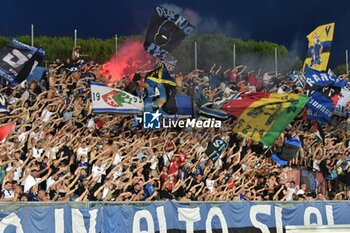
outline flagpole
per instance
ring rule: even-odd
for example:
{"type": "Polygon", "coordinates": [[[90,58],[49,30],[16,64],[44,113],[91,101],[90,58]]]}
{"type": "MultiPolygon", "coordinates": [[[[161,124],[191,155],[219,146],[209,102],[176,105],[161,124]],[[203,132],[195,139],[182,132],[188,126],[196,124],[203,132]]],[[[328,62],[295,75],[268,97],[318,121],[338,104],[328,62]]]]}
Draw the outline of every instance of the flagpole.
{"type": "Polygon", "coordinates": [[[237,67],[236,66],[236,46],[237,45],[233,44],[233,68],[237,67]]]}
{"type": "Polygon", "coordinates": [[[278,72],[278,62],[277,51],[277,47],[275,47],[275,74],[277,78],[278,72]]]}
{"type": "Polygon", "coordinates": [[[31,24],[31,45],[33,48],[34,44],[34,26],[35,25],[31,24]]]}
{"type": "Polygon", "coordinates": [[[118,50],[118,36],[119,35],[115,34],[115,50],[116,54],[118,50]]]}
{"type": "Polygon", "coordinates": [[[348,55],[348,50],[347,49],[345,50],[346,54],[346,73],[348,77],[349,72],[349,68],[348,55]]]}
{"type": "Polygon", "coordinates": [[[77,29],[75,29],[74,32],[74,46],[77,46],[77,29]]]}
{"type": "Polygon", "coordinates": [[[195,49],[194,54],[195,52],[194,56],[195,54],[194,60],[195,58],[195,70],[197,70],[197,43],[195,40],[194,47],[194,51],[195,49]]]}

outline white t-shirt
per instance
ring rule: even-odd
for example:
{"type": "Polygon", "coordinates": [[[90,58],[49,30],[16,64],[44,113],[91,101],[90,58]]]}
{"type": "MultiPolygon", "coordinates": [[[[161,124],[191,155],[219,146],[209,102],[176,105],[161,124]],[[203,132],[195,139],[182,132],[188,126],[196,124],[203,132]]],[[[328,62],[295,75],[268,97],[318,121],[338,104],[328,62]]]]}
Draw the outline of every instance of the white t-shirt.
{"type": "Polygon", "coordinates": [[[106,168],[108,164],[107,162],[103,163],[102,162],[101,169],[103,170],[102,174],[105,175],[106,175],[106,168]]]}
{"type": "Polygon", "coordinates": [[[84,147],[86,148],[79,147],[77,151],[77,154],[78,156],[82,154],[87,155],[90,149],[89,146],[84,147]]]}
{"type": "Polygon", "coordinates": [[[22,174],[22,168],[20,167],[16,168],[14,171],[14,175],[13,180],[17,181],[21,178],[22,174]]]}
{"type": "Polygon", "coordinates": [[[287,188],[287,192],[286,201],[293,201],[293,194],[297,193],[296,192],[296,189],[294,188],[287,188]]]}
{"type": "Polygon", "coordinates": [[[150,169],[155,170],[156,170],[158,164],[158,160],[156,156],[154,155],[152,155],[150,160],[151,164],[150,169]]]}
{"type": "Polygon", "coordinates": [[[93,118],[92,118],[88,121],[87,128],[91,129],[95,129],[95,122],[93,118]]]}
{"type": "Polygon", "coordinates": [[[202,152],[205,152],[206,148],[207,147],[203,147],[201,144],[198,148],[197,146],[196,153],[198,157],[202,152]]]}
{"type": "Polygon", "coordinates": [[[137,153],[136,157],[140,160],[142,160],[143,156],[144,158],[145,156],[144,148],[145,149],[144,147],[140,149],[137,153]]]}
{"type": "Polygon", "coordinates": [[[206,185],[208,188],[211,194],[212,193],[214,192],[214,185],[215,181],[207,179],[206,181],[206,185]]]}
{"type": "Polygon", "coordinates": [[[123,170],[124,169],[120,168],[114,172],[113,175],[113,182],[117,180],[121,175],[123,171],[123,170]]]}
{"type": "Polygon", "coordinates": [[[30,188],[35,185],[40,181],[40,178],[34,178],[33,176],[29,175],[23,182],[24,188],[23,192],[27,193],[28,191],[29,193],[30,188]]]}
{"type": "Polygon", "coordinates": [[[103,197],[103,199],[107,197],[107,196],[110,191],[108,187],[104,187],[103,190],[102,199],[103,197]]]}
{"type": "Polygon", "coordinates": [[[35,147],[33,147],[33,157],[36,159],[40,157],[41,157],[42,153],[43,153],[43,149],[38,149],[35,147]]]}
{"type": "Polygon", "coordinates": [[[55,181],[56,180],[52,179],[51,175],[47,180],[46,182],[46,186],[47,192],[49,190],[53,183],[55,183],[55,181]]]}
{"type": "Polygon", "coordinates": [[[114,165],[114,166],[119,164],[124,158],[124,156],[122,156],[118,153],[117,153],[114,158],[112,165],[114,165]]]}
{"type": "Polygon", "coordinates": [[[50,119],[50,118],[53,113],[54,112],[51,112],[46,109],[44,109],[41,116],[43,122],[47,123],[50,119]]]}
{"type": "Polygon", "coordinates": [[[39,135],[39,134],[33,131],[29,134],[30,139],[31,138],[33,138],[33,137],[37,138],[39,135]]]}
{"type": "Polygon", "coordinates": [[[305,191],[301,189],[299,189],[296,193],[296,195],[304,195],[305,193],[305,191]]]}
{"type": "Polygon", "coordinates": [[[8,190],[4,189],[1,191],[3,194],[3,198],[8,199],[9,198],[13,198],[15,195],[13,190],[8,190]]]}
{"type": "Polygon", "coordinates": [[[92,167],[92,177],[94,178],[98,176],[99,176],[99,178],[97,182],[100,183],[101,183],[102,175],[104,171],[103,172],[102,164],[101,167],[94,165],[92,167]]]}
{"type": "Polygon", "coordinates": [[[52,158],[52,159],[56,159],[56,155],[59,150],[59,149],[58,147],[54,147],[52,148],[47,151],[46,150],[45,156],[48,158],[50,158],[50,154],[52,158]]]}
{"type": "Polygon", "coordinates": [[[170,162],[174,154],[174,153],[172,150],[171,152],[165,153],[163,156],[164,161],[164,165],[168,167],[170,164],[170,162]]]}
{"type": "Polygon", "coordinates": [[[314,160],[313,163],[313,169],[317,171],[320,171],[319,165],[317,160],[314,160]]]}
{"type": "Polygon", "coordinates": [[[19,142],[21,142],[21,143],[25,142],[27,138],[29,133],[27,132],[22,132],[18,137],[19,142]]]}

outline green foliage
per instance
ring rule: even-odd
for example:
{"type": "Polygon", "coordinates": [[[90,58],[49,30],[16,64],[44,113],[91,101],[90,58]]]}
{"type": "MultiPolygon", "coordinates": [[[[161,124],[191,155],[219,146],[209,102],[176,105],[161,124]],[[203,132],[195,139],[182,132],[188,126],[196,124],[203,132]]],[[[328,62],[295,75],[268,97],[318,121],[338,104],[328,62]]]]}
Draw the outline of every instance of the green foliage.
{"type": "MultiPolygon", "coordinates": [[[[207,69],[215,63],[223,66],[223,69],[229,68],[233,66],[233,44],[236,44],[236,65],[245,64],[254,69],[261,68],[268,70],[274,70],[274,52],[275,46],[278,50],[279,71],[292,68],[293,64],[288,57],[288,51],[285,46],[265,41],[252,41],[254,40],[244,41],[239,39],[228,37],[223,34],[210,34],[206,35],[194,35],[187,38],[174,50],[172,54],[178,61],[176,68],[179,71],[188,71],[194,69],[194,42],[197,41],[198,55],[198,69],[207,69]]],[[[45,60],[51,62],[57,58],[63,60],[71,56],[73,45],[73,39],[69,37],[53,37],[41,36],[35,38],[35,46],[44,48],[46,52],[45,60]]],[[[115,42],[114,38],[108,39],[103,39],[91,38],[89,39],[78,39],[78,45],[81,45],[81,54],[87,54],[89,59],[95,60],[96,62],[103,63],[107,61],[113,56],[115,48],[115,42]]],[[[144,37],[140,35],[134,35],[130,36],[123,36],[118,38],[118,47],[120,48],[125,41],[130,39],[143,41],[144,37]]],[[[17,36],[16,39],[26,44],[30,44],[30,36],[17,36]]],[[[4,37],[0,37],[0,47],[5,46],[10,40],[10,38],[4,37]]]]}
{"type": "MultiPolygon", "coordinates": [[[[198,68],[201,69],[206,69],[214,64],[222,65],[224,70],[233,66],[233,46],[235,43],[236,49],[236,65],[243,64],[247,64],[250,68],[259,69],[257,68],[270,69],[274,70],[274,49],[277,48],[279,62],[289,64],[288,51],[285,46],[282,46],[274,43],[263,41],[252,41],[254,40],[245,41],[238,39],[228,37],[223,34],[212,34],[208,35],[196,35],[189,37],[181,43],[181,45],[173,51],[173,54],[178,61],[176,69],[179,71],[188,71],[194,68],[194,43],[197,42],[198,68]]],[[[287,68],[290,69],[291,65],[287,68]]]]}
{"type": "Polygon", "coordinates": [[[293,62],[293,70],[297,71],[301,71],[303,67],[303,61],[299,58],[301,57],[296,57],[293,62]]]}
{"type": "Polygon", "coordinates": [[[348,73],[346,71],[346,64],[343,64],[338,66],[333,69],[332,68],[333,73],[337,75],[338,76],[348,73]]]}

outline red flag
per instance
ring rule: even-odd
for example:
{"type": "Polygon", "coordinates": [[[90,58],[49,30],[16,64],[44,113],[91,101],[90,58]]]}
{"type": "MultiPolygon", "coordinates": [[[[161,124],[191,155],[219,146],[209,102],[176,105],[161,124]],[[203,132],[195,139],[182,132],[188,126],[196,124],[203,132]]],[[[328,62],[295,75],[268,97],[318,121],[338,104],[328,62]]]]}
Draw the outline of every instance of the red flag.
{"type": "Polygon", "coordinates": [[[12,129],[15,124],[16,123],[11,123],[7,125],[5,125],[0,127],[0,141],[2,141],[11,133],[12,129]]]}
{"type": "Polygon", "coordinates": [[[259,100],[263,98],[268,98],[270,94],[269,93],[259,92],[253,92],[255,93],[250,93],[241,95],[242,99],[237,100],[231,100],[227,101],[227,103],[222,106],[222,110],[223,110],[227,113],[238,118],[252,103],[259,100]]]}

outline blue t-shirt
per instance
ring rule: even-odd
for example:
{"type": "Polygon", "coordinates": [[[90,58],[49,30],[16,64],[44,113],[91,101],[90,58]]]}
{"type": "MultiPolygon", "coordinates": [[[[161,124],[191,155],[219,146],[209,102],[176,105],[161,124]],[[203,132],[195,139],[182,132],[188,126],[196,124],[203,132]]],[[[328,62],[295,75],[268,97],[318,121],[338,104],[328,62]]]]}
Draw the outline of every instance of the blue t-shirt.
{"type": "Polygon", "coordinates": [[[154,189],[153,185],[152,185],[148,183],[148,185],[147,183],[144,187],[144,195],[145,193],[144,198],[145,199],[146,199],[154,194],[154,189]]]}

